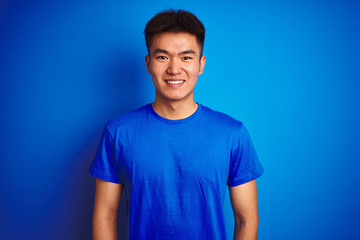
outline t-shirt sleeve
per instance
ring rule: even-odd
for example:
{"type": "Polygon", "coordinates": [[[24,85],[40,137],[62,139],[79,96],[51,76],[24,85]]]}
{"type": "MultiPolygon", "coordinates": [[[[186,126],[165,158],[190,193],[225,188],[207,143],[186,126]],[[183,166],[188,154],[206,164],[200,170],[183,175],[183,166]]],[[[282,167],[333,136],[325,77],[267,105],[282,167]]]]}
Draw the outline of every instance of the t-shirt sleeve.
{"type": "Polygon", "coordinates": [[[89,169],[90,174],[95,177],[103,180],[115,183],[120,183],[118,175],[116,170],[115,151],[115,145],[113,137],[107,128],[105,128],[99,145],[94,159],[89,169]]]}
{"type": "Polygon", "coordinates": [[[234,141],[233,147],[231,153],[230,166],[229,170],[229,174],[227,183],[229,187],[240,185],[255,179],[259,177],[263,174],[264,170],[258,159],[258,157],[251,140],[249,134],[247,130],[242,123],[237,131],[234,141]]]}

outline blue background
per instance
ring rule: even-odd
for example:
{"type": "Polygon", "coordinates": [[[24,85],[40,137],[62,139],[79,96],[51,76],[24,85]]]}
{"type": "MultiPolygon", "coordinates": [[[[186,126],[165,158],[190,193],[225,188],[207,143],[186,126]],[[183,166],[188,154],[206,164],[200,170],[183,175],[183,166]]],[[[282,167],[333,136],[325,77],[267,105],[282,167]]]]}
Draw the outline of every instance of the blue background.
{"type": "MultiPolygon", "coordinates": [[[[143,32],[146,22],[158,11],[170,8],[183,8],[194,12],[203,22],[207,30],[204,53],[207,57],[205,72],[199,79],[196,91],[196,101],[231,115],[244,122],[250,133],[266,173],[258,180],[260,220],[259,239],[360,239],[359,179],[360,153],[359,139],[360,21],[360,6],[358,1],[167,1],[95,1],[73,0],[54,1],[36,0],[31,1],[1,0],[0,5],[0,162],[0,239],[90,239],[95,180],[86,172],[94,155],[103,128],[107,120],[152,101],[155,95],[150,76],[146,71],[144,61],[146,51],[143,32]]],[[[229,234],[233,231],[233,218],[230,204],[227,197],[227,223],[229,234]]]]}

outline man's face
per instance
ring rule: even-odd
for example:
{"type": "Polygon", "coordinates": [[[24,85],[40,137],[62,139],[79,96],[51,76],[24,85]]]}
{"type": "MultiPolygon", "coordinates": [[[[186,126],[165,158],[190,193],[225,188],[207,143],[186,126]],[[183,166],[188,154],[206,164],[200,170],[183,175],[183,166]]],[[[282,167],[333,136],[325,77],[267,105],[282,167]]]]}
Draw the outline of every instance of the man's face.
{"type": "Polygon", "coordinates": [[[146,55],[145,60],[148,73],[152,74],[152,78],[156,91],[156,99],[163,101],[172,101],[193,100],[193,92],[199,75],[202,74],[206,60],[205,56],[200,57],[201,50],[195,36],[191,34],[182,32],[178,33],[166,32],[154,36],[150,50],[150,56],[146,55]]]}

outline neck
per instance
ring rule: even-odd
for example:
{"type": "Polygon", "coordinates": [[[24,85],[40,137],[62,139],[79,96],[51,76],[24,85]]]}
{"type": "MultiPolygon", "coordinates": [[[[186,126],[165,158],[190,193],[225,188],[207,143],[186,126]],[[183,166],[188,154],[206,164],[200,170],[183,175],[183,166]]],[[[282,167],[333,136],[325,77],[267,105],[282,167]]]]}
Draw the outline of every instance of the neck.
{"type": "Polygon", "coordinates": [[[160,101],[159,99],[155,99],[155,100],[152,105],[153,108],[156,113],[163,117],[167,119],[173,120],[177,120],[186,118],[192,115],[197,110],[198,106],[198,105],[192,98],[191,101],[184,102],[180,101],[160,101]]]}

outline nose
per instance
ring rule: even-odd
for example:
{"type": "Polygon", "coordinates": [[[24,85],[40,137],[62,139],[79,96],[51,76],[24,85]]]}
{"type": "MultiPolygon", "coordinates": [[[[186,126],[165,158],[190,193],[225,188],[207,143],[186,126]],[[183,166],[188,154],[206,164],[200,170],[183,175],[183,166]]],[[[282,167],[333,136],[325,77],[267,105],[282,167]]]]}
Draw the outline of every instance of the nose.
{"type": "Polygon", "coordinates": [[[180,74],[182,70],[181,65],[181,61],[177,59],[171,59],[173,60],[169,61],[168,69],[167,70],[168,74],[175,75],[180,74]]]}

